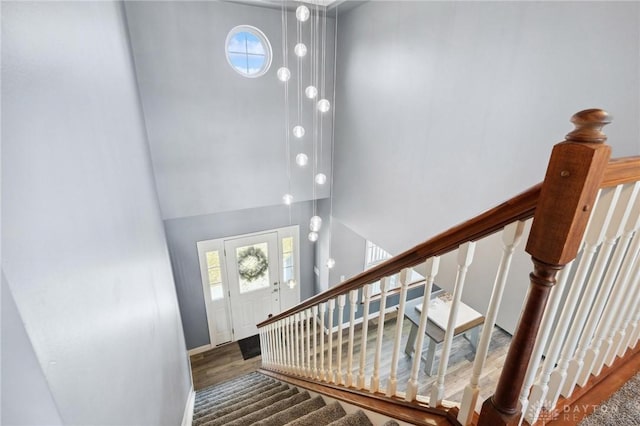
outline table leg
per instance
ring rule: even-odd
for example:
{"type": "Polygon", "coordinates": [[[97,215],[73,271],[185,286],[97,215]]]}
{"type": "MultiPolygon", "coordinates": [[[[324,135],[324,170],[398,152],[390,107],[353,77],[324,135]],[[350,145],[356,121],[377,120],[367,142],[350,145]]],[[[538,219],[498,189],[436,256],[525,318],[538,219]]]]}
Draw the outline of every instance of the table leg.
{"type": "Polygon", "coordinates": [[[433,376],[433,367],[435,356],[436,349],[437,345],[435,341],[429,339],[429,344],[425,360],[425,373],[429,376],[433,376]]]}
{"type": "Polygon", "coordinates": [[[411,327],[407,342],[405,349],[405,353],[409,356],[411,356],[414,351],[415,343],[415,341],[417,337],[418,328],[415,324],[411,323],[411,327]]]}
{"type": "Polygon", "coordinates": [[[470,343],[472,347],[474,354],[478,345],[479,340],[479,336],[480,324],[472,329],[465,333],[466,338],[470,343]]]}

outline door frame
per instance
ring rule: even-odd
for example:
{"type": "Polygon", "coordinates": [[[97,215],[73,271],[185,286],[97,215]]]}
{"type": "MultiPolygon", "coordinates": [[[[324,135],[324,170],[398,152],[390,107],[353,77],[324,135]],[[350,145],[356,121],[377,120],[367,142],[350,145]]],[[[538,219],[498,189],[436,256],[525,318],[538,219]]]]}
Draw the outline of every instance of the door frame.
{"type": "Polygon", "coordinates": [[[231,309],[230,293],[224,246],[225,240],[234,240],[239,238],[252,237],[275,232],[277,233],[277,243],[278,275],[280,306],[281,312],[300,303],[300,249],[299,224],[284,227],[237,235],[227,236],[220,238],[200,241],[196,243],[199,262],[203,298],[207,319],[207,324],[209,332],[210,346],[212,347],[236,341],[233,331],[233,317],[231,309]],[[208,278],[208,270],[205,253],[211,250],[218,250],[220,254],[221,274],[222,279],[223,295],[227,321],[229,325],[231,340],[220,342],[216,341],[215,315],[212,311],[210,296],[210,288],[208,278]],[[294,257],[294,275],[297,285],[292,289],[283,282],[283,252],[282,239],[289,237],[293,237],[294,257]]]}

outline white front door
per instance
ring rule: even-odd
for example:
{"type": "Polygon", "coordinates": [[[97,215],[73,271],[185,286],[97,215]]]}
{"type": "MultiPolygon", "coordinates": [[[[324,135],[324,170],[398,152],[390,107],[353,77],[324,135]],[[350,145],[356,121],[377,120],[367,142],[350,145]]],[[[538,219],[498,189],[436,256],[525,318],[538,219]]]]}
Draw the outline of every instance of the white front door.
{"type": "Polygon", "coordinates": [[[234,340],[239,340],[259,333],[256,324],[267,319],[270,314],[274,315],[280,312],[280,292],[278,244],[278,232],[272,232],[224,241],[229,288],[234,340]]]}
{"type": "Polygon", "coordinates": [[[258,334],[256,324],[268,318],[269,314],[276,314],[298,304],[300,300],[299,269],[299,227],[295,225],[266,232],[197,242],[211,347],[258,334]]]}

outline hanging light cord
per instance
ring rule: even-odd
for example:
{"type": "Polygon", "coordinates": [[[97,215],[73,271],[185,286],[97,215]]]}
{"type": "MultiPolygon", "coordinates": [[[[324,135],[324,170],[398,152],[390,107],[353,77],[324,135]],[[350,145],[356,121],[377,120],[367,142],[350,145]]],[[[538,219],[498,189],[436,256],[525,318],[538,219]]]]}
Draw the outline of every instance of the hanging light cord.
{"type": "Polygon", "coordinates": [[[335,12],[334,37],[334,49],[333,84],[333,94],[332,123],[331,146],[331,178],[329,195],[330,199],[329,225],[328,234],[329,257],[331,257],[332,226],[333,217],[334,175],[334,161],[335,139],[336,95],[337,56],[338,24],[338,7],[336,7],[335,12]]]}
{"type": "MultiPolygon", "coordinates": [[[[288,188],[287,194],[291,194],[291,167],[290,162],[291,162],[289,129],[290,125],[289,120],[289,93],[288,80],[284,82],[284,97],[285,119],[285,145],[286,167],[287,182],[288,188]]],[[[283,64],[284,68],[288,68],[288,54],[287,41],[288,35],[286,11],[285,4],[285,0],[283,0],[281,8],[282,36],[283,44],[282,42],[283,64]]],[[[289,224],[292,225],[291,202],[288,203],[289,224]]]]}

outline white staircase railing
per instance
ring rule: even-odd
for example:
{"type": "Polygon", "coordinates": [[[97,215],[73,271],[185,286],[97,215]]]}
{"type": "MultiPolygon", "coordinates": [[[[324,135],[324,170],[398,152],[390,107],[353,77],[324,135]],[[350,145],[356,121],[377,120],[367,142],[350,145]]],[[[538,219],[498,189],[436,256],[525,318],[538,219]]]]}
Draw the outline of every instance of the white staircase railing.
{"type": "MultiPolygon", "coordinates": [[[[259,325],[264,368],[278,372],[408,402],[428,403],[432,407],[457,407],[457,421],[470,426],[482,402],[494,389],[481,386],[486,375],[485,369],[505,289],[524,278],[511,275],[511,268],[515,254],[524,252],[522,240],[529,239],[527,221],[533,217],[541,193],[539,185],[493,209],[373,268],[259,325]],[[450,357],[455,337],[482,325],[466,385],[450,389],[450,357]],[[477,312],[463,302],[463,290],[474,292],[474,269],[495,268],[495,277],[488,305],[477,312]],[[422,371],[425,337],[430,341],[427,359],[433,360],[436,345],[441,344],[437,373],[432,377],[422,371]],[[477,248],[495,250],[494,258],[499,260],[496,266],[472,264],[477,248]],[[446,301],[432,301],[434,285],[452,290],[446,301]],[[408,300],[409,288],[422,287],[422,300],[408,300]],[[411,281],[414,270],[424,271],[424,280],[411,281]],[[398,275],[398,288],[390,288],[391,277],[398,275]],[[453,393],[462,395],[459,401],[448,400],[453,393]],[[401,359],[404,346],[411,359],[401,359]],[[374,283],[381,291],[372,295],[374,283]],[[434,330],[440,329],[439,337],[433,337],[434,330]],[[487,238],[493,238],[492,244],[484,244],[487,238]],[[502,239],[496,244],[496,232],[502,239]]],[[[535,423],[543,410],[553,410],[561,397],[570,398],[577,387],[584,387],[592,375],[596,375],[637,344],[640,328],[640,157],[623,162],[612,162],[593,192],[594,207],[584,206],[590,217],[580,244],[577,257],[565,259],[556,269],[560,272],[533,332],[526,367],[514,392],[522,407],[521,422],[535,423]]],[[[580,142],[599,135],[599,128],[607,121],[598,115],[596,124],[589,122],[593,110],[574,117],[577,128],[571,135],[580,142]]],[[[480,424],[493,424],[490,416],[483,416],[483,405],[480,424]]],[[[568,177],[573,172],[562,170],[559,176],[568,177]]]]}

